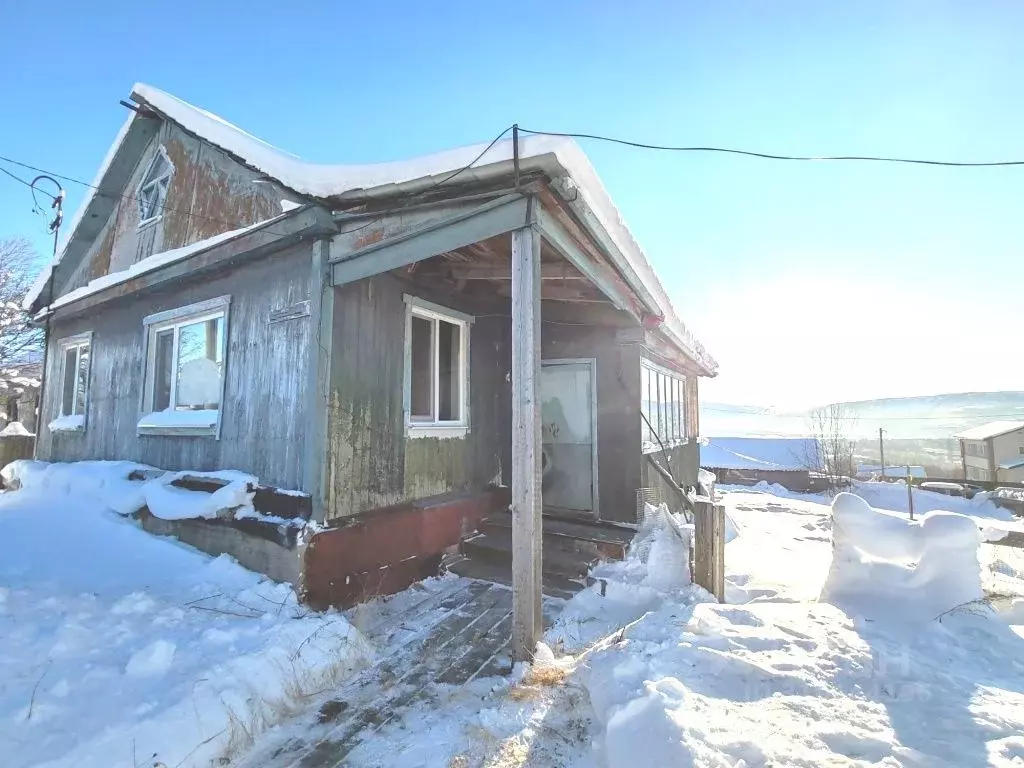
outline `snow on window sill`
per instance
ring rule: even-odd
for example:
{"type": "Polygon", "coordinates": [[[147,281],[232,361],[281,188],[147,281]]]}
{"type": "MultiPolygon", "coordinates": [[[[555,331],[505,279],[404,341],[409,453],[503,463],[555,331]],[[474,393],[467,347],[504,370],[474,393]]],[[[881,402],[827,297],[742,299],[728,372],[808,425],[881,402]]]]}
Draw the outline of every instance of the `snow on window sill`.
{"type": "Polygon", "coordinates": [[[211,408],[206,410],[166,410],[153,412],[145,415],[138,421],[137,430],[139,435],[158,435],[211,436],[216,435],[219,418],[219,411],[211,408]]]}
{"type": "Polygon", "coordinates": [[[64,415],[55,419],[49,423],[48,427],[51,432],[80,432],[85,430],[85,418],[84,414],[78,414],[76,415],[64,415]]]}
{"type": "Polygon", "coordinates": [[[406,429],[406,436],[409,438],[435,438],[442,439],[465,438],[469,431],[468,425],[451,424],[430,424],[408,423],[406,429]]]}

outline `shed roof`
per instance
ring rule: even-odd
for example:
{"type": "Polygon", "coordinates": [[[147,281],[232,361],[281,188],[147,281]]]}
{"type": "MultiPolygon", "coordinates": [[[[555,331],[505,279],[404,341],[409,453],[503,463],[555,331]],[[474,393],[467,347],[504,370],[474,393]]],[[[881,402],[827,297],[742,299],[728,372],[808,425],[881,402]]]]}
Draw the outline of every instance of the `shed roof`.
{"type": "Polygon", "coordinates": [[[810,438],[749,437],[710,438],[700,449],[700,466],[707,468],[773,471],[804,471],[821,469],[816,440],[810,438]]]}
{"type": "Polygon", "coordinates": [[[955,437],[968,440],[983,440],[1024,429],[1024,421],[994,421],[979,426],[968,429],[959,433],[955,437]]]}
{"type": "Polygon", "coordinates": [[[999,469],[1009,470],[1024,467],[1024,455],[1013,457],[1002,462],[998,466],[999,469]]]}
{"type": "MultiPolygon", "coordinates": [[[[460,183],[487,175],[488,169],[510,165],[514,152],[512,139],[454,149],[403,161],[360,165],[311,163],[285,152],[257,138],[221,118],[150,85],[136,83],[130,97],[140,105],[154,111],[299,194],[332,204],[415,190],[419,182],[469,166],[473,167],[459,174],[460,183]]],[[[717,363],[679,319],[665,291],[586,155],[572,139],[532,134],[519,139],[519,157],[522,162],[554,160],[577,198],[586,204],[618,253],[609,254],[624,274],[635,275],[637,284],[653,299],[653,309],[664,318],[664,330],[710,375],[716,375],[717,363]]],[[[93,186],[73,220],[57,259],[58,263],[63,256],[89,206],[97,199],[96,190],[137,118],[134,114],[124,125],[102,165],[93,186]]],[[[45,269],[25,299],[26,309],[36,303],[44,289],[52,267],[45,269]]]]}

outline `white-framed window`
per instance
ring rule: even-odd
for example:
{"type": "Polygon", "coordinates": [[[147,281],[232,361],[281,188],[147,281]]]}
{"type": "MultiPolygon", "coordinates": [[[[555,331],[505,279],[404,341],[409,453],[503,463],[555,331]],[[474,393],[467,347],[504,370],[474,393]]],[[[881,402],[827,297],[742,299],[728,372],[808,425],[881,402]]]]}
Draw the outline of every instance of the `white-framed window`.
{"type": "Polygon", "coordinates": [[[660,450],[662,445],[668,447],[680,444],[687,439],[687,414],[685,377],[681,374],[656,364],[646,359],[641,359],[641,387],[642,431],[643,451],[648,452],[660,450]]]}
{"type": "Polygon", "coordinates": [[[1018,447],[1018,451],[1019,455],[1024,455],[1024,445],[1018,447]]]}
{"type": "Polygon", "coordinates": [[[220,419],[223,399],[230,297],[226,296],[151,315],[144,319],[146,359],[145,382],[142,409],[143,415],[138,424],[139,434],[200,435],[219,435],[220,419]]]}
{"type": "Polygon", "coordinates": [[[90,373],[91,347],[91,332],[86,332],[59,340],[57,346],[59,357],[57,364],[59,368],[58,380],[60,384],[58,410],[57,418],[49,424],[50,431],[79,431],[85,428],[90,373]]]}
{"type": "Polygon", "coordinates": [[[148,168],[138,188],[137,197],[139,212],[139,226],[143,226],[159,219],[162,214],[174,168],[163,146],[160,146],[152,159],[148,168]]]}
{"type": "Polygon", "coordinates": [[[406,311],[404,405],[406,432],[409,437],[430,436],[459,437],[465,435],[469,427],[469,338],[473,317],[406,295],[406,311]]]}

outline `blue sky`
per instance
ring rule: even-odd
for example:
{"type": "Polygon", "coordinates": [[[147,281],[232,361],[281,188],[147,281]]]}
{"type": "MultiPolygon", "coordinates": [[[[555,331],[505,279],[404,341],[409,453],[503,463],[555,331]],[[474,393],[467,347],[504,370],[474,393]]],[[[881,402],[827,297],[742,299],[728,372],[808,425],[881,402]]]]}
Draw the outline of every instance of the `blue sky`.
{"type": "MultiPolygon", "coordinates": [[[[57,0],[0,9],[0,154],[90,181],[126,113],[118,103],[140,79],[220,115],[273,144],[311,160],[357,163],[396,159],[489,139],[514,121],[531,128],[591,132],[661,143],[728,146],[792,154],[883,154],[958,160],[1024,159],[1024,6],[1016,2],[655,2],[379,3],[140,3],[100,12],[95,5],[57,0]]],[[[1024,358],[1018,348],[1024,313],[1024,168],[949,169],[873,164],[798,164],[711,155],[674,155],[582,142],[681,313],[721,363],[721,376],[704,389],[704,399],[768,405],[977,390],[1024,389],[1024,358]]],[[[24,233],[43,251],[48,243],[25,188],[0,175],[0,237],[24,233]]],[[[69,217],[84,189],[68,184],[69,217]]]]}

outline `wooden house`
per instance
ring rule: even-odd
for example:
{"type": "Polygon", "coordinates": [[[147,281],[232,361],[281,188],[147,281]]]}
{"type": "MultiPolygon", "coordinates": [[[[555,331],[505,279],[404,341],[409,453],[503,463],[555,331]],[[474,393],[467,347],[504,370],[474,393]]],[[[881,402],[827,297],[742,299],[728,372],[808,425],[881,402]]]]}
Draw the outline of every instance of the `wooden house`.
{"type": "Polygon", "coordinates": [[[541,505],[548,524],[610,525],[633,522],[654,442],[681,486],[696,483],[698,380],[716,373],[716,363],[686,329],[583,152],[570,140],[543,136],[518,137],[405,162],[367,166],[314,165],[280,152],[205,111],[146,85],[134,86],[129,115],[70,229],[58,261],[42,275],[26,302],[37,318],[49,318],[47,384],[41,410],[38,456],[47,460],[130,459],[172,470],[244,469],[268,485],[308,493],[318,530],[301,552],[306,593],[315,602],[342,602],[373,590],[387,591],[435,568],[441,555],[486,516],[511,507],[516,521],[515,547],[528,535],[528,557],[540,560],[541,505]]]}

